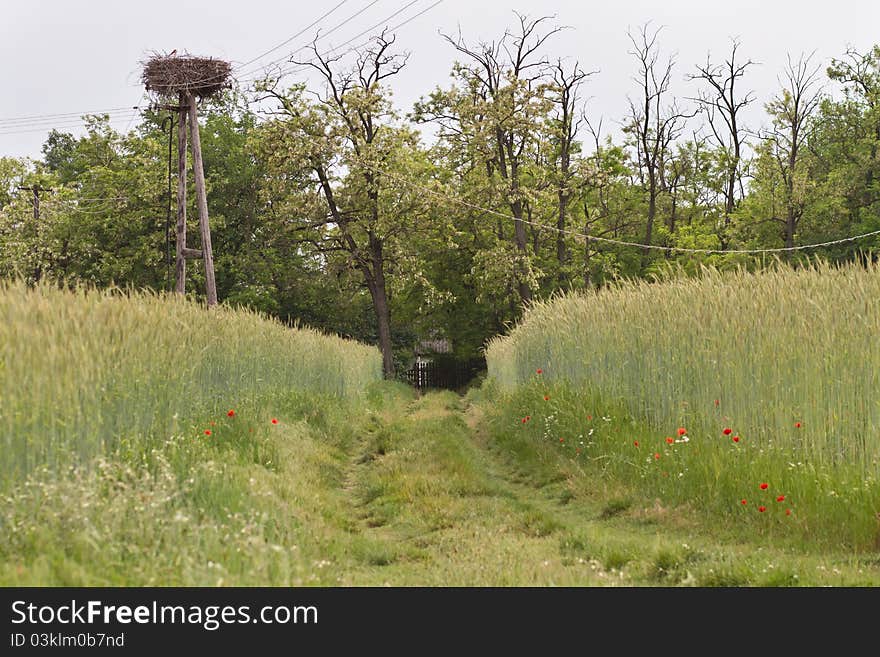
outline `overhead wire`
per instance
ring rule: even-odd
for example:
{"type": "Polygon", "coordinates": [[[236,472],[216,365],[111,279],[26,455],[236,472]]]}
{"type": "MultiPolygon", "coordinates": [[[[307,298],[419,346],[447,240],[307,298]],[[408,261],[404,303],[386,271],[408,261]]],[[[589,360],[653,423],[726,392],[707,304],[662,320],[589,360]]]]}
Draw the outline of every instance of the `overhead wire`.
{"type": "Polygon", "coordinates": [[[29,115],[14,117],[0,118],[0,130],[3,126],[10,125],[15,125],[21,123],[39,122],[41,120],[53,120],[64,119],[67,117],[77,118],[86,115],[94,115],[111,114],[130,111],[134,108],[130,106],[110,108],[89,111],[49,114],[29,115]]]}
{"type": "MultiPolygon", "coordinates": [[[[40,132],[47,129],[72,128],[83,126],[87,121],[81,117],[93,115],[109,115],[111,122],[127,120],[126,133],[130,129],[131,125],[142,109],[141,104],[148,98],[145,91],[136,105],[77,112],[50,113],[0,118],[0,136],[40,132]]],[[[343,0],[307,26],[277,45],[235,68],[240,70],[283,47],[328,17],[349,0],[343,0]]],[[[341,44],[325,51],[322,56],[332,54],[402,13],[421,0],[411,0],[379,22],[357,34],[341,44]]],[[[316,43],[328,37],[333,33],[377,3],[379,0],[371,0],[368,4],[336,24],[311,43],[316,43]]],[[[280,58],[243,73],[245,75],[253,75],[259,71],[288,59],[309,46],[304,45],[280,58]]],[[[390,29],[397,30],[442,3],[444,0],[438,0],[431,5],[390,29]]],[[[300,66],[281,72],[282,75],[303,70],[305,66],[300,66]]],[[[345,51],[342,56],[370,42],[366,41],[345,51]]],[[[258,75],[244,80],[245,83],[254,81],[262,77],[258,75]]]]}
{"type": "MultiPolygon", "coordinates": [[[[421,0],[411,0],[411,1],[382,20],[357,34],[341,44],[327,50],[320,54],[322,58],[332,54],[366,34],[376,29],[415,4],[421,0]]],[[[309,63],[313,63],[319,58],[316,56],[309,59],[304,63],[298,64],[291,68],[283,69],[277,73],[279,79],[283,76],[302,71],[307,69],[309,63]]],[[[390,28],[390,31],[395,31],[424,14],[443,2],[445,0],[436,0],[434,3],[402,22],[390,28]]],[[[368,44],[371,40],[367,40],[349,48],[337,56],[343,56],[368,44]]],[[[258,76],[241,80],[240,83],[254,82],[262,78],[258,76]]]]}
{"type": "MultiPolygon", "coordinates": [[[[49,113],[0,118],[0,136],[44,131],[48,128],[71,128],[80,126],[86,123],[81,117],[88,115],[101,115],[108,114],[112,116],[112,120],[128,120],[125,132],[129,130],[134,120],[141,110],[141,104],[148,98],[145,91],[135,106],[119,107],[78,112],[71,112],[49,113]]],[[[337,5],[288,39],[236,68],[240,69],[253,63],[268,54],[282,47],[319,23],[349,0],[341,0],[337,5]]],[[[368,5],[332,28],[327,34],[331,33],[364,11],[378,2],[378,0],[372,0],[368,5]]]]}
{"type": "MultiPolygon", "coordinates": [[[[4,126],[0,126],[0,135],[6,135],[23,134],[34,132],[48,131],[52,129],[73,128],[85,126],[89,121],[86,119],[65,119],[67,120],[44,123],[23,124],[16,126],[10,126],[11,129],[5,130],[4,126]]],[[[116,114],[109,117],[111,123],[127,120],[131,120],[132,117],[137,116],[139,112],[132,110],[131,113],[116,114]]]]}
{"type": "MultiPolygon", "coordinates": [[[[368,4],[332,27],[316,40],[323,40],[333,33],[377,3],[380,0],[371,0],[368,4]]],[[[284,56],[261,65],[249,71],[242,72],[241,75],[252,75],[259,70],[264,70],[269,67],[289,59],[295,53],[303,49],[308,46],[302,46],[284,56]]],[[[198,84],[211,82],[217,79],[217,75],[213,75],[191,82],[191,84],[198,84]]],[[[318,23],[323,19],[319,19],[289,39],[291,41],[318,23]]],[[[234,67],[232,71],[238,71],[252,63],[263,55],[243,64],[234,67]]],[[[324,15],[325,18],[330,12],[324,15]]]]}
{"type": "Polygon", "coordinates": [[[754,249],[705,249],[648,244],[591,235],[534,221],[480,206],[448,194],[441,193],[429,187],[373,166],[374,170],[392,179],[431,195],[484,213],[554,232],[572,236],[576,238],[622,246],[671,252],[702,254],[745,254],[758,255],[762,254],[792,252],[835,245],[855,241],[880,234],[880,229],[844,238],[797,246],[754,249]]]}
{"type": "MultiPolygon", "coordinates": [[[[286,40],[246,62],[233,68],[234,71],[245,67],[257,61],[263,57],[277,50],[286,45],[319,23],[334,12],[340,7],[345,4],[349,0],[343,0],[336,5],[310,24],[286,40]]],[[[374,0],[368,7],[378,1],[374,0]]]]}

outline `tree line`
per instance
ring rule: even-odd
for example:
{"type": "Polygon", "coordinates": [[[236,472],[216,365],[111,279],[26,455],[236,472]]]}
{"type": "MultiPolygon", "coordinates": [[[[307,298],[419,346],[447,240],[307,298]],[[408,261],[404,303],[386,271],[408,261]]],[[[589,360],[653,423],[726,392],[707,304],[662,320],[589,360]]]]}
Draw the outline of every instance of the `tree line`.
{"type": "MultiPolygon", "coordinates": [[[[748,82],[753,63],[734,39],[723,57],[683,68],[662,49],[662,31],[647,24],[629,32],[633,87],[620,135],[607,134],[602,117],[591,116],[585,92],[593,70],[552,53],[560,29],[549,17],[517,17],[495,40],[472,42],[460,33],[441,35],[455,55],[451,83],[430,90],[406,112],[391,103],[395,77],[408,62],[387,31],[347,56],[327,57],[316,48],[295,65],[312,70],[316,84],[290,83],[282,75],[268,75],[249,89],[235,88],[206,104],[202,135],[219,299],[379,345],[388,377],[404,364],[419,339],[446,338],[463,359],[478,355],[487,338],[505,330],[531,301],[563,291],[597,289],[621,277],[653,277],[669,270],[696,271],[702,265],[760,267],[766,259],[740,250],[793,247],[841,239],[880,229],[880,45],[863,53],[851,48],[824,65],[808,54],[788,56],[775,95],[764,104],[766,127],[747,125],[744,110],[758,101],[748,82]],[[693,94],[677,98],[669,87],[679,74],[686,78],[693,94]]],[[[148,109],[133,131],[113,131],[106,116],[90,116],[83,137],[53,129],[38,159],[0,157],[0,275],[165,290],[173,288],[173,188],[169,166],[171,123],[166,111],[148,109]]],[[[865,258],[877,241],[874,237],[784,255],[794,263],[815,253],[834,261],[865,258]]],[[[197,265],[188,285],[197,297],[204,284],[197,265]]]]}

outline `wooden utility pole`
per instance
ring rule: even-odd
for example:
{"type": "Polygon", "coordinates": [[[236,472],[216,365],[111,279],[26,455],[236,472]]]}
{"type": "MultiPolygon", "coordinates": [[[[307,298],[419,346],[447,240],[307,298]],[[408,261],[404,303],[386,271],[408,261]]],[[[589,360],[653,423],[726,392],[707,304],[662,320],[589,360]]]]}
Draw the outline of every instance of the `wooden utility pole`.
{"type": "Polygon", "coordinates": [[[176,276],[175,293],[185,294],[186,259],[203,259],[205,267],[207,304],[211,306],[218,304],[212,253],[203,164],[202,160],[195,97],[185,92],[179,92],[179,105],[175,108],[178,112],[178,178],[177,201],[176,250],[176,276]],[[186,157],[187,153],[187,121],[190,129],[193,169],[194,174],[202,245],[201,249],[187,248],[187,228],[186,219],[187,185],[186,157]]]}
{"type": "Polygon", "coordinates": [[[186,154],[187,146],[186,125],[187,119],[186,96],[182,91],[179,95],[178,126],[178,175],[177,198],[176,249],[176,277],[175,292],[181,295],[185,294],[186,258],[185,254],[186,246],[186,198],[187,194],[186,175],[186,154]]]}
{"type": "Polygon", "coordinates": [[[196,99],[210,96],[229,86],[230,64],[221,60],[177,55],[176,49],[167,56],[156,55],[146,62],[142,78],[148,91],[154,92],[163,103],[177,98],[177,105],[159,105],[166,109],[175,110],[178,115],[178,170],[176,248],[176,274],[175,293],[185,294],[186,259],[200,258],[204,261],[207,303],[209,307],[218,305],[209,221],[205,180],[197,113],[196,99]],[[189,136],[201,239],[201,249],[188,248],[186,244],[187,236],[186,210],[187,194],[186,157],[187,149],[187,122],[189,122],[189,136]]]}
{"type": "Polygon", "coordinates": [[[217,305],[217,294],[215,280],[205,183],[196,104],[195,99],[192,94],[187,94],[187,103],[189,107],[190,134],[192,143],[193,163],[193,168],[201,237],[201,247],[205,269],[207,302],[209,306],[217,305]]]}

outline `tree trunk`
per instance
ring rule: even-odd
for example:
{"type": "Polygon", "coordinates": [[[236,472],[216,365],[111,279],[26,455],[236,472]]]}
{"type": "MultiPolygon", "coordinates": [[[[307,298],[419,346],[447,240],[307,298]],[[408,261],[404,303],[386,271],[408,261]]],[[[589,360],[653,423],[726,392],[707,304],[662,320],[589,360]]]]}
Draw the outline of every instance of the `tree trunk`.
{"type": "Polygon", "coordinates": [[[792,248],[794,245],[794,236],[797,225],[797,218],[793,207],[789,206],[787,212],[785,228],[785,248],[792,248]]]}
{"type": "Polygon", "coordinates": [[[560,286],[564,286],[567,279],[565,268],[568,259],[564,233],[566,225],[567,210],[569,199],[569,195],[566,191],[560,190],[558,197],[559,204],[558,207],[556,253],[559,269],[558,279],[560,286]]]}
{"type": "Polygon", "coordinates": [[[588,290],[593,287],[590,267],[591,263],[591,256],[589,223],[585,223],[584,226],[584,264],[583,275],[584,287],[588,290]]]}
{"type": "MultiPolygon", "coordinates": [[[[517,249],[523,259],[528,260],[525,227],[522,221],[521,217],[515,216],[515,233],[517,249]]],[[[532,301],[532,292],[527,282],[518,278],[517,283],[517,290],[523,304],[526,305],[532,301]]]]}
{"type": "Polygon", "coordinates": [[[568,207],[570,196],[568,187],[570,180],[570,165],[571,135],[570,120],[566,113],[563,120],[565,125],[566,135],[562,143],[562,150],[560,162],[560,178],[561,182],[558,192],[558,208],[556,246],[556,255],[559,268],[558,282],[563,287],[567,280],[565,269],[568,258],[564,232],[566,228],[568,207]]]}
{"type": "Polygon", "coordinates": [[[379,337],[379,345],[383,361],[383,375],[388,379],[395,377],[395,369],[393,357],[391,333],[391,318],[384,272],[383,242],[370,233],[370,245],[372,260],[372,274],[368,280],[368,287],[370,291],[377,320],[377,325],[379,337]]]}
{"type": "MultiPolygon", "coordinates": [[[[511,203],[511,207],[514,218],[514,225],[515,241],[516,247],[522,257],[528,262],[527,243],[527,237],[525,229],[525,225],[522,220],[523,216],[523,206],[521,201],[517,199],[511,203]]],[[[527,282],[518,279],[517,284],[517,289],[523,305],[530,303],[532,299],[532,292],[527,282]]],[[[512,190],[515,196],[518,192],[518,188],[513,186],[512,190]]]]}
{"type": "Polygon", "coordinates": [[[643,251],[642,264],[643,271],[647,266],[650,254],[650,250],[647,245],[651,244],[653,232],[653,227],[656,215],[657,184],[656,183],[654,171],[649,171],[649,198],[645,236],[644,242],[646,246],[643,251]]]}

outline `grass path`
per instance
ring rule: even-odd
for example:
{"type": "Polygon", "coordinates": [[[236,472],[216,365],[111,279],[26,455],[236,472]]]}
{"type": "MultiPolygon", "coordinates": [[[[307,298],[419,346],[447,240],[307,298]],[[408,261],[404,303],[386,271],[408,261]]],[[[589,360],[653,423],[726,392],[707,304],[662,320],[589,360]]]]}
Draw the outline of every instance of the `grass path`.
{"type": "Polygon", "coordinates": [[[156,472],[124,463],[109,463],[90,474],[36,482],[0,503],[0,520],[8,530],[0,534],[0,586],[584,586],[880,586],[879,554],[805,553],[803,545],[772,543],[767,536],[725,535],[684,508],[668,508],[602,476],[600,462],[572,458],[571,451],[512,428],[500,409],[477,390],[464,397],[444,391],[418,397],[406,386],[382,383],[354,410],[305,397],[278,414],[281,421],[251,450],[251,433],[228,435],[226,445],[200,435],[169,442],[164,449],[188,455],[182,475],[166,464],[156,472]]]}
{"type": "Polygon", "coordinates": [[[359,532],[374,545],[386,547],[367,567],[344,578],[344,585],[440,585],[483,586],[601,584],[608,576],[583,560],[561,558],[558,521],[547,503],[532,499],[524,485],[514,483],[503,467],[497,462],[474,435],[474,416],[466,417],[461,399],[451,393],[432,393],[407,405],[403,413],[364,436],[348,470],[345,488],[352,501],[352,513],[359,532]]]}
{"type": "Polygon", "coordinates": [[[845,555],[803,555],[786,546],[720,538],[689,517],[686,510],[665,509],[655,502],[638,504],[626,491],[614,490],[575,462],[539,445],[515,444],[510,437],[493,435],[480,404],[472,405],[453,393],[431,393],[408,403],[399,400],[357,443],[350,453],[342,491],[350,506],[351,530],[370,549],[338,578],[341,585],[510,586],[651,586],[688,585],[715,586],[877,585],[880,581],[880,562],[875,555],[860,559],[845,555]]]}

